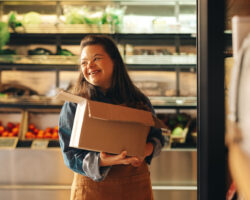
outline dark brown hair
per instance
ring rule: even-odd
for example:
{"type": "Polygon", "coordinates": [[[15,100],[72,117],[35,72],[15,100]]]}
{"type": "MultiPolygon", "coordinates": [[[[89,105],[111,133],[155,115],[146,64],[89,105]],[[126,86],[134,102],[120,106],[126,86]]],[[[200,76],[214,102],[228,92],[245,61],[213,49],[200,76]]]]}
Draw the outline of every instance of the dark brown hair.
{"type": "MultiPolygon", "coordinates": [[[[114,41],[110,37],[102,35],[88,35],[82,39],[80,46],[82,52],[83,48],[89,45],[101,45],[112,60],[114,64],[114,69],[113,73],[111,86],[108,90],[107,93],[112,97],[112,101],[117,104],[124,104],[128,106],[135,107],[139,104],[143,104],[145,105],[147,101],[145,96],[132,82],[129,76],[125,65],[118,49],[114,41]]],[[[87,98],[91,99],[97,95],[97,91],[98,87],[94,86],[86,81],[80,68],[80,73],[76,84],[74,90],[74,94],[87,98]]]]}

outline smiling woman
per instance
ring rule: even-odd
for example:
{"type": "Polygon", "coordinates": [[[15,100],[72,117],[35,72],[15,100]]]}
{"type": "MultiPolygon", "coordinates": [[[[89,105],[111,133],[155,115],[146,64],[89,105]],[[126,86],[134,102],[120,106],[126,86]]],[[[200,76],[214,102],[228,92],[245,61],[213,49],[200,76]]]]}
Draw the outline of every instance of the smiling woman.
{"type": "MultiPolygon", "coordinates": [[[[129,76],[125,65],[117,47],[114,41],[110,38],[106,36],[99,36],[87,35],[81,42],[80,49],[81,47],[81,63],[79,71],[80,71],[78,79],[74,90],[74,94],[87,98],[94,98],[97,94],[97,90],[100,90],[106,94],[112,94],[110,96],[115,104],[123,104],[132,107],[138,107],[138,101],[140,104],[147,105],[149,100],[147,98],[138,88],[134,86],[129,76]]],[[[145,111],[149,109],[144,107],[145,111]]]]}
{"type": "MultiPolygon", "coordinates": [[[[164,139],[162,135],[161,129],[151,127],[145,144],[144,155],[141,157],[131,156],[127,156],[127,152],[123,151],[117,155],[100,152],[91,151],[84,149],[77,149],[69,147],[69,142],[71,135],[76,109],[76,104],[67,102],[63,106],[60,116],[59,127],[59,139],[65,163],[69,168],[75,172],[71,193],[71,200],[83,200],[100,199],[104,200],[123,199],[128,199],[132,200],[143,199],[152,200],[153,196],[149,170],[147,164],[150,164],[153,157],[159,155],[164,143],[164,139]]],[[[149,111],[155,114],[149,99],[132,83],[117,47],[113,40],[105,36],[90,36],[85,37],[81,42],[81,63],[79,71],[79,77],[74,90],[74,94],[93,100],[113,104],[121,104],[126,106],[149,111]]]]}

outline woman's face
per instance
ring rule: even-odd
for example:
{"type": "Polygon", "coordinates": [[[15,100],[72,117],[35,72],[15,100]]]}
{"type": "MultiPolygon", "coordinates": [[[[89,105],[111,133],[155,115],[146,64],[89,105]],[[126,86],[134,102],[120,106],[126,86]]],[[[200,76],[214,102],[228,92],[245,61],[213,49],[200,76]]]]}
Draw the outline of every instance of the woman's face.
{"type": "Polygon", "coordinates": [[[84,47],[81,54],[81,68],[84,76],[87,81],[93,85],[100,87],[104,91],[110,88],[112,80],[113,71],[114,65],[112,60],[101,45],[89,45],[85,47],[84,47]]]}

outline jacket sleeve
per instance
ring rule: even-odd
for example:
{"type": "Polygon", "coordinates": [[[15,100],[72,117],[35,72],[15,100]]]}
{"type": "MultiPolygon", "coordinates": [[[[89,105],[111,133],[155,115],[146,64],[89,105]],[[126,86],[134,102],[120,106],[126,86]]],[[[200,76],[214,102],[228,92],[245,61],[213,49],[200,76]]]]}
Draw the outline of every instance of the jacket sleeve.
{"type": "Polygon", "coordinates": [[[67,102],[66,101],[62,108],[60,115],[59,122],[59,140],[61,149],[63,156],[64,162],[66,165],[68,167],[75,172],[76,172],[82,175],[87,176],[95,181],[100,181],[104,179],[107,175],[110,169],[110,167],[101,167],[99,166],[100,156],[98,152],[89,151],[75,148],[69,147],[70,138],[72,130],[73,124],[76,108],[76,104],[67,102]]]}
{"type": "MultiPolygon", "coordinates": [[[[165,142],[164,138],[162,134],[162,130],[159,128],[151,127],[149,134],[147,138],[147,143],[150,142],[152,143],[154,147],[153,152],[151,155],[145,158],[146,161],[149,165],[151,162],[153,157],[158,156],[160,154],[161,150],[163,147],[165,142]]],[[[151,110],[152,114],[156,116],[155,112],[151,103],[149,99],[147,97],[147,102],[148,106],[151,110]]]]}

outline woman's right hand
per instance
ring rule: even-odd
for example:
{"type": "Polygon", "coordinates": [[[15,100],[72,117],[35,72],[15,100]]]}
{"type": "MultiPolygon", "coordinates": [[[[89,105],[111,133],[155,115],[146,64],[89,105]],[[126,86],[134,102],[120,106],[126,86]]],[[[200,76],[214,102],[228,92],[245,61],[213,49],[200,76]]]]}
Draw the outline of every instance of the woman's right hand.
{"type": "Polygon", "coordinates": [[[120,154],[116,155],[106,154],[108,153],[102,152],[100,154],[100,166],[108,166],[117,165],[121,164],[128,165],[135,162],[137,162],[140,160],[136,157],[125,157],[127,156],[127,152],[126,151],[122,151],[120,154]]]}

